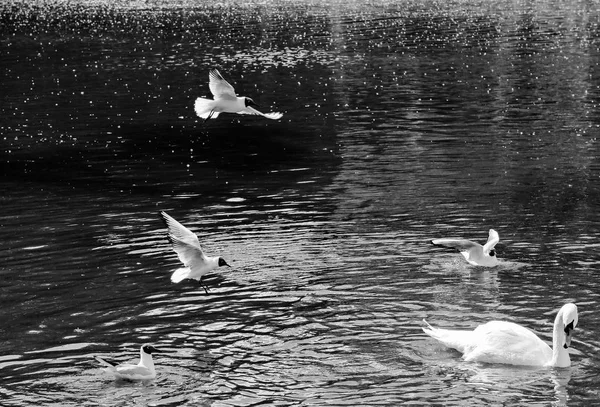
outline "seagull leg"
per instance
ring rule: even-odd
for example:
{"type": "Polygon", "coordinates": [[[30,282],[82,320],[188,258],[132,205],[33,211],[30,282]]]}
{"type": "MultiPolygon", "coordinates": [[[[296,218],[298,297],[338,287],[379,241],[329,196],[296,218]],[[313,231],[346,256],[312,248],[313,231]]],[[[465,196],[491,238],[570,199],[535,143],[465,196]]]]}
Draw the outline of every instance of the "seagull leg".
{"type": "Polygon", "coordinates": [[[199,283],[201,287],[205,290],[206,294],[208,294],[208,287],[204,284],[202,282],[202,276],[199,280],[199,283]]]}
{"type": "Polygon", "coordinates": [[[213,114],[214,114],[214,110],[211,110],[209,114],[206,119],[205,119],[203,123],[206,124],[207,121],[212,118],[213,114]]]}

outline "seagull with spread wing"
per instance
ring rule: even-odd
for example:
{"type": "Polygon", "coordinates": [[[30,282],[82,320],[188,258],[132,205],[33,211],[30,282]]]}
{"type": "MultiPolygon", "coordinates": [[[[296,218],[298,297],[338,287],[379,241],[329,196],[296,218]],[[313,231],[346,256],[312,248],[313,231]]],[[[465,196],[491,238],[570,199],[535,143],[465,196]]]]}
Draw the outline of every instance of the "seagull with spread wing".
{"type": "Polygon", "coordinates": [[[493,267],[499,264],[494,248],[499,241],[499,235],[494,229],[490,229],[488,239],[484,246],[466,239],[444,238],[431,240],[432,245],[447,247],[457,249],[465,258],[470,264],[480,266],[493,267]]]}
{"type": "Polygon", "coordinates": [[[242,96],[238,97],[232,85],[227,82],[222,76],[217,69],[212,69],[209,73],[209,88],[215,99],[197,98],[195,102],[195,111],[198,116],[206,120],[217,117],[221,113],[231,113],[259,115],[269,119],[276,120],[281,118],[284,114],[277,112],[263,113],[254,108],[259,107],[251,98],[242,96]]]}
{"type": "Polygon", "coordinates": [[[205,255],[201,247],[197,236],[190,230],[163,211],[160,214],[168,229],[168,236],[174,250],[185,267],[177,269],[171,276],[172,283],[178,283],[185,279],[193,279],[198,280],[203,289],[208,293],[207,287],[202,284],[202,277],[212,270],[222,266],[226,266],[230,267],[224,259],[218,256],[212,257],[205,255]]]}

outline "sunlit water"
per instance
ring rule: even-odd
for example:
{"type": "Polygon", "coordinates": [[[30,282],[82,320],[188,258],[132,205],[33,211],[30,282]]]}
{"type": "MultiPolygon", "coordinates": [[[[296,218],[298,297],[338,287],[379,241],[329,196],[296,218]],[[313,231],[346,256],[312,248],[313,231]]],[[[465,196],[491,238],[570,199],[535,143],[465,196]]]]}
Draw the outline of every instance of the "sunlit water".
{"type": "Polygon", "coordinates": [[[100,1],[60,2],[3,3],[0,28],[0,121],[2,166],[0,284],[0,404],[8,406],[355,405],[589,405],[600,398],[598,281],[600,216],[598,7],[595,3],[438,1],[376,2],[228,2],[206,5],[183,1],[118,2],[100,1]],[[422,319],[443,327],[471,328],[490,319],[509,319],[529,327],[550,343],[554,313],[567,301],[577,302],[581,314],[571,350],[571,369],[535,369],[468,363],[421,332],[422,319]],[[210,274],[208,295],[193,281],[173,285],[168,278],[179,265],[157,213],[163,209],[197,233],[207,254],[223,256],[233,267],[210,274]],[[208,95],[208,69],[217,66],[240,94],[253,97],[265,111],[284,111],[278,122],[256,117],[223,115],[205,125],[193,115],[193,99],[208,95]],[[499,231],[502,266],[490,270],[467,266],[460,255],[430,246],[429,239],[455,235],[484,242],[491,227],[499,231]],[[159,378],[143,384],[113,382],[99,367],[93,355],[133,362],[143,342],[151,342],[166,352],[155,356],[159,378]]]}

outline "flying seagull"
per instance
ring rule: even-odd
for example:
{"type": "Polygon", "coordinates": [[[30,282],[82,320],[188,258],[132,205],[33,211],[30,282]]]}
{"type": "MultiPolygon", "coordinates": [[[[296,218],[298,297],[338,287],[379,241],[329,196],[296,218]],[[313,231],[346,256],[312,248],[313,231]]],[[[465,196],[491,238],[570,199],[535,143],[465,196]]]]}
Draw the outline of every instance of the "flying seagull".
{"type": "Polygon", "coordinates": [[[222,266],[226,266],[230,267],[224,259],[218,256],[212,257],[206,256],[201,247],[197,236],[190,230],[163,211],[160,214],[168,229],[168,236],[174,250],[185,267],[177,269],[171,276],[172,283],[178,283],[185,279],[193,279],[198,280],[200,284],[208,294],[208,288],[202,284],[202,277],[212,270],[222,266]]]}
{"type": "Polygon", "coordinates": [[[276,120],[280,119],[284,114],[278,112],[262,113],[254,108],[259,106],[249,97],[237,96],[233,87],[222,76],[217,69],[212,69],[209,73],[209,88],[215,99],[197,98],[195,102],[195,111],[198,116],[206,120],[217,117],[221,113],[231,113],[259,115],[269,119],[276,120]]]}

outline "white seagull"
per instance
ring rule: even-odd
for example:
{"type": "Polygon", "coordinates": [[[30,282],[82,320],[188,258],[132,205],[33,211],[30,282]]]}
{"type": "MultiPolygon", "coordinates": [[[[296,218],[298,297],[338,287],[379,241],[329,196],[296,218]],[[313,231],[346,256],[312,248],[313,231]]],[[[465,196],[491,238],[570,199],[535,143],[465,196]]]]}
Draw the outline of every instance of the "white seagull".
{"type": "Polygon", "coordinates": [[[208,288],[202,284],[202,277],[210,271],[221,266],[226,266],[230,267],[223,258],[217,256],[211,257],[205,255],[200,245],[198,238],[194,233],[163,211],[160,214],[168,229],[168,236],[174,250],[185,267],[177,269],[171,276],[172,283],[178,283],[185,279],[193,279],[198,280],[200,284],[208,294],[208,288]]]}
{"type": "Polygon", "coordinates": [[[425,333],[449,347],[457,350],[462,353],[464,361],[534,366],[569,367],[571,363],[568,350],[572,337],[572,333],[578,322],[577,305],[568,302],[559,311],[554,321],[553,336],[553,344],[552,349],[535,334],[527,328],[511,322],[501,321],[493,321],[480,325],[474,331],[458,330],[450,330],[434,328],[425,321],[427,328],[422,328],[425,333]]]}
{"type": "Polygon", "coordinates": [[[95,355],[95,359],[107,367],[105,370],[113,374],[115,379],[130,380],[150,380],[156,378],[156,373],[152,357],[152,353],[160,352],[161,351],[149,344],[143,344],[140,349],[140,361],[137,365],[128,363],[120,364],[109,362],[95,355]]]}
{"type": "Polygon", "coordinates": [[[466,239],[443,238],[431,240],[432,245],[454,248],[458,250],[470,264],[478,266],[493,267],[498,265],[499,261],[496,256],[494,248],[499,241],[499,234],[494,230],[490,228],[488,239],[484,246],[466,239]]]}
{"type": "Polygon", "coordinates": [[[198,116],[206,120],[217,117],[221,113],[231,113],[259,115],[269,119],[276,120],[281,118],[283,114],[278,112],[266,113],[262,113],[252,106],[259,107],[250,97],[237,97],[233,86],[228,83],[216,69],[212,69],[209,73],[209,88],[214,97],[214,100],[203,98],[197,98],[195,102],[195,111],[198,116]]]}

